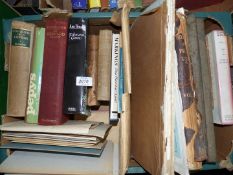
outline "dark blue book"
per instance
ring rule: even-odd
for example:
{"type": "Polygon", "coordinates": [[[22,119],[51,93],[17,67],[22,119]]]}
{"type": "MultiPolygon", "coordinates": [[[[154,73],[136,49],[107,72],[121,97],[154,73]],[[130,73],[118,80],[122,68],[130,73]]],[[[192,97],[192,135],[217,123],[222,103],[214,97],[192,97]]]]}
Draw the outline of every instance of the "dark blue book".
{"type": "Polygon", "coordinates": [[[87,8],[87,0],[72,0],[72,8],[75,10],[86,10],[87,8]]]}

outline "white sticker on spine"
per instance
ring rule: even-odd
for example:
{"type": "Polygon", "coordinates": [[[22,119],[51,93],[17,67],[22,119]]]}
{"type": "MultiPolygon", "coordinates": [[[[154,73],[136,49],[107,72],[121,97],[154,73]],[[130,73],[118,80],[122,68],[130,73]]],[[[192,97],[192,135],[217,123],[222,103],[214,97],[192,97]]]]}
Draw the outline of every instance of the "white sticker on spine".
{"type": "Polygon", "coordinates": [[[85,77],[77,76],[76,79],[76,86],[92,86],[92,77],[85,77]]]}

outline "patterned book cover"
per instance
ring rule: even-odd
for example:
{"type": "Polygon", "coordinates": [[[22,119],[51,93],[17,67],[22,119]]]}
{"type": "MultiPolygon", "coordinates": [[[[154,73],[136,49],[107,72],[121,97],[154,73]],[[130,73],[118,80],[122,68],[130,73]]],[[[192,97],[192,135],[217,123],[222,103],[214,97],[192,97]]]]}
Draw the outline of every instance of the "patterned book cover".
{"type": "Polygon", "coordinates": [[[87,108],[87,84],[79,83],[88,79],[86,74],[87,70],[87,19],[81,18],[71,18],[69,22],[68,35],[68,41],[66,63],[65,71],[64,88],[64,95],[63,112],[66,114],[74,114],[89,115],[89,111],[87,108]]]}
{"type": "Polygon", "coordinates": [[[39,104],[41,88],[41,80],[42,74],[43,58],[44,48],[45,32],[45,28],[36,28],[34,49],[33,50],[33,55],[31,65],[30,77],[29,84],[28,98],[26,114],[26,122],[29,123],[38,123],[39,104]]]}
{"type": "Polygon", "coordinates": [[[118,1],[116,0],[109,0],[110,9],[117,9],[118,5],[118,1]]]}
{"type": "Polygon", "coordinates": [[[14,117],[21,116],[19,117],[25,116],[26,112],[27,98],[29,80],[30,72],[30,68],[32,53],[33,43],[34,31],[35,25],[33,24],[17,21],[12,21],[12,33],[9,60],[9,69],[8,88],[7,111],[7,115],[12,116],[16,116],[14,117]]]}
{"type": "Polygon", "coordinates": [[[63,97],[64,79],[65,65],[66,55],[67,41],[68,23],[68,19],[54,19],[50,18],[45,20],[45,26],[46,30],[45,34],[45,38],[44,57],[42,75],[42,82],[40,102],[39,113],[39,119],[38,123],[42,125],[58,125],[64,123],[68,119],[66,115],[63,114],[63,97]]]}
{"type": "Polygon", "coordinates": [[[72,8],[75,10],[82,10],[83,8],[83,10],[87,9],[87,0],[72,0],[72,8]]]}

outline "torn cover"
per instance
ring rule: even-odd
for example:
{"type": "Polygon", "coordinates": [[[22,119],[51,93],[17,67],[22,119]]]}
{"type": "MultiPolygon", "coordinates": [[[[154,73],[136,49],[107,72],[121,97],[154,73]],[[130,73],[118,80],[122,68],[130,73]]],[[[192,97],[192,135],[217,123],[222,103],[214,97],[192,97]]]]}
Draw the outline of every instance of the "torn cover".
{"type": "Polygon", "coordinates": [[[172,70],[174,55],[174,16],[175,4],[174,0],[164,1],[159,0],[155,2],[145,11],[141,14],[147,14],[136,19],[131,29],[130,37],[132,61],[132,81],[131,112],[132,112],[131,119],[132,142],[131,151],[133,158],[149,172],[152,174],[174,174],[173,135],[173,119],[174,117],[172,105],[172,70]],[[158,9],[151,8],[153,7],[158,9]]]}

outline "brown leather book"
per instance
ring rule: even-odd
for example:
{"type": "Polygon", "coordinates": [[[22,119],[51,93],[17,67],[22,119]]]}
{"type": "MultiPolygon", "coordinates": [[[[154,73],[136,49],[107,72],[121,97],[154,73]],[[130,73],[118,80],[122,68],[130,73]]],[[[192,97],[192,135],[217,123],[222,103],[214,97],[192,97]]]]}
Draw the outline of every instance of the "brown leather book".
{"type": "Polygon", "coordinates": [[[12,34],[9,59],[9,71],[8,88],[7,111],[7,115],[11,116],[20,117],[25,116],[26,110],[27,98],[29,79],[30,70],[30,66],[32,54],[33,40],[35,25],[33,24],[17,21],[12,21],[12,34]]]}
{"type": "Polygon", "coordinates": [[[42,82],[40,102],[39,115],[39,124],[44,125],[58,125],[63,123],[67,120],[67,116],[63,114],[63,99],[64,77],[65,65],[66,57],[67,39],[68,19],[45,19],[45,26],[46,30],[45,35],[45,39],[44,58],[42,76],[42,82]]]}
{"type": "Polygon", "coordinates": [[[97,95],[97,99],[100,101],[109,101],[110,99],[110,78],[111,72],[110,74],[111,68],[111,54],[112,36],[112,31],[110,30],[100,30],[99,37],[99,44],[98,63],[98,82],[97,95]]]}
{"type": "Polygon", "coordinates": [[[99,43],[99,39],[98,35],[89,35],[88,42],[88,66],[87,73],[89,77],[92,77],[92,88],[91,86],[88,90],[88,106],[95,106],[99,105],[99,103],[97,99],[97,88],[98,78],[97,74],[98,72],[97,67],[98,55],[99,43]]]}

